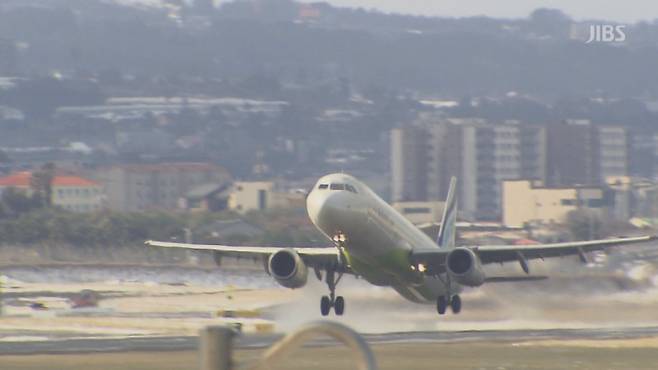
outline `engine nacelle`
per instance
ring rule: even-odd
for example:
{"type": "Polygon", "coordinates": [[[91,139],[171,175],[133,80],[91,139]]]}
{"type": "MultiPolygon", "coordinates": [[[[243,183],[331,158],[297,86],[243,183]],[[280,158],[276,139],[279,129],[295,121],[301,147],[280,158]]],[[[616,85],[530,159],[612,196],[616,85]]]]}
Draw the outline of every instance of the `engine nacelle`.
{"type": "Polygon", "coordinates": [[[485,275],[478,257],[473,251],[467,248],[456,248],[447,255],[447,269],[449,274],[460,284],[473,287],[482,285],[485,281],[485,275]]]}
{"type": "Polygon", "coordinates": [[[301,257],[294,250],[288,249],[284,249],[275,253],[270,256],[267,265],[268,271],[275,279],[282,286],[293,289],[302,287],[306,284],[308,276],[308,269],[301,257]]]}

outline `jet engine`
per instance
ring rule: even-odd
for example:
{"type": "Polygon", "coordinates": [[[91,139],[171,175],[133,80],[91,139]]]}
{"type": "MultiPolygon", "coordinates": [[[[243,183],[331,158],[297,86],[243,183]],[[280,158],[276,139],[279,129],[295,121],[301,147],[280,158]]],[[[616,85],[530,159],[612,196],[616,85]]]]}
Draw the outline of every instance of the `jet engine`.
{"type": "Polygon", "coordinates": [[[460,284],[473,287],[482,285],[485,281],[485,275],[478,257],[471,249],[465,248],[456,248],[447,255],[447,269],[449,274],[460,284]]]}
{"type": "Polygon", "coordinates": [[[290,249],[284,249],[275,253],[270,256],[267,265],[268,271],[275,279],[279,284],[285,287],[294,289],[302,287],[306,284],[308,275],[308,270],[306,265],[297,252],[290,249]]]}

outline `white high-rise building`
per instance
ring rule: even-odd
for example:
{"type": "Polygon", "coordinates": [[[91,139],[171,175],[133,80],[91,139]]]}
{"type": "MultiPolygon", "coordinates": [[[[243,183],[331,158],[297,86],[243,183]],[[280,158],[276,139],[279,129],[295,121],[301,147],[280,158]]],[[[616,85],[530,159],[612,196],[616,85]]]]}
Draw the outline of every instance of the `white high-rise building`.
{"type": "Polygon", "coordinates": [[[428,168],[427,145],[428,141],[424,130],[418,127],[406,127],[392,130],[391,135],[391,149],[392,201],[417,201],[427,199],[427,166],[428,168]]]}
{"type": "Polygon", "coordinates": [[[491,125],[477,119],[444,119],[437,122],[424,121],[414,126],[395,130],[392,135],[392,161],[393,185],[395,200],[401,200],[402,189],[419,189],[414,194],[415,198],[406,200],[439,200],[444,199],[451,176],[457,176],[459,183],[459,197],[461,216],[467,219],[492,220],[500,220],[502,183],[505,180],[525,178],[544,180],[546,168],[546,134],[542,127],[511,124],[491,125]],[[401,133],[406,131],[414,133],[405,136],[401,133]]]}
{"type": "Polygon", "coordinates": [[[626,128],[622,127],[606,126],[598,127],[598,149],[600,168],[599,172],[601,184],[605,182],[608,177],[627,176],[629,173],[629,137],[626,128]]]}

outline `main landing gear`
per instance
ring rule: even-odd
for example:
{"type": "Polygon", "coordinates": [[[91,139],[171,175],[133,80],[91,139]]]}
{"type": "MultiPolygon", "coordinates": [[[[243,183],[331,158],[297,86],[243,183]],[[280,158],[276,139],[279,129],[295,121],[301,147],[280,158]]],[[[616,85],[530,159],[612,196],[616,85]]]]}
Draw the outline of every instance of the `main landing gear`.
{"type": "Polygon", "coordinates": [[[341,296],[336,297],[335,292],[336,286],[342,277],[342,273],[339,273],[338,278],[335,277],[335,270],[329,268],[326,273],[325,280],[327,284],[330,291],[330,296],[322,296],[320,307],[322,316],[327,316],[332,308],[333,308],[336,315],[339,316],[343,315],[345,307],[345,299],[341,296]]]}
{"type": "Polygon", "coordinates": [[[438,296],[437,303],[437,311],[439,315],[444,315],[446,312],[448,305],[449,305],[451,309],[454,314],[458,314],[461,310],[462,303],[459,295],[454,295],[450,297],[450,301],[446,296],[438,296]]]}

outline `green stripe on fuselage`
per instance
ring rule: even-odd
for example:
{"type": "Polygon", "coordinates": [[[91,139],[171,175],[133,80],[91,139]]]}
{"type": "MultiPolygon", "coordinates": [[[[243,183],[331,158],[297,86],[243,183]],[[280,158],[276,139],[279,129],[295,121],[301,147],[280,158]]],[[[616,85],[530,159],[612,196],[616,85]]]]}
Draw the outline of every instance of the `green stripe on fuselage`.
{"type": "Polygon", "coordinates": [[[391,286],[402,296],[411,301],[423,303],[434,302],[439,293],[443,284],[435,278],[427,277],[416,271],[412,270],[408,252],[403,250],[393,250],[385,254],[368,258],[357,257],[348,251],[344,249],[344,255],[348,263],[355,274],[361,276],[369,282],[375,285],[382,286],[391,286]]]}
{"type": "Polygon", "coordinates": [[[401,283],[410,284],[420,284],[423,280],[423,276],[419,273],[411,269],[411,264],[408,251],[402,250],[391,250],[383,254],[374,256],[368,256],[368,258],[358,257],[354,254],[344,249],[344,254],[349,264],[354,272],[377,285],[393,285],[401,283]]]}

